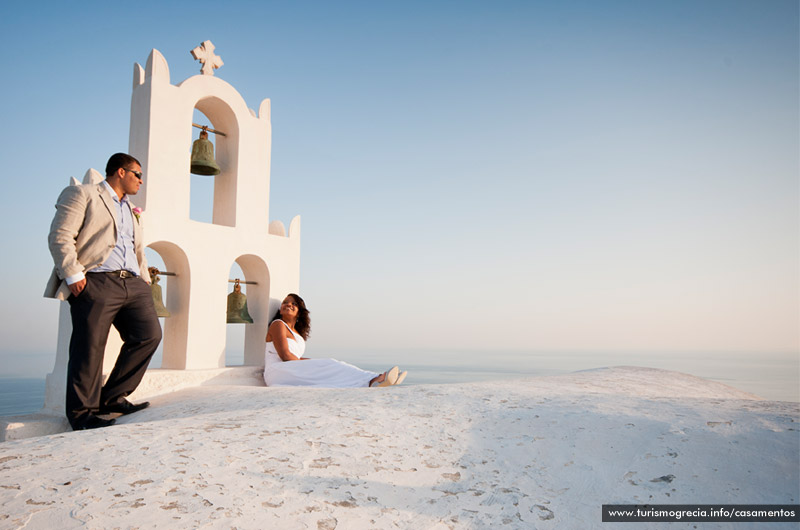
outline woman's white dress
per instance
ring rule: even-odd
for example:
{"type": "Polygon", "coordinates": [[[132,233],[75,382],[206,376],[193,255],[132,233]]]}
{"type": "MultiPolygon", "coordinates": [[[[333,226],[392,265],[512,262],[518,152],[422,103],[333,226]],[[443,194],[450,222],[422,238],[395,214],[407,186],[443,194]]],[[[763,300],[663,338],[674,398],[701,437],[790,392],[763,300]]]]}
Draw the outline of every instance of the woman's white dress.
{"type": "MultiPolygon", "coordinates": [[[[366,371],[347,363],[333,359],[309,359],[298,361],[283,361],[277,353],[273,342],[266,342],[264,379],[267,386],[306,386],[336,388],[361,387],[368,386],[368,382],[380,374],[374,372],[366,371]]],[[[305,349],[305,340],[287,325],[287,329],[293,333],[294,340],[287,338],[288,347],[290,352],[299,358],[303,356],[305,349]]]]}

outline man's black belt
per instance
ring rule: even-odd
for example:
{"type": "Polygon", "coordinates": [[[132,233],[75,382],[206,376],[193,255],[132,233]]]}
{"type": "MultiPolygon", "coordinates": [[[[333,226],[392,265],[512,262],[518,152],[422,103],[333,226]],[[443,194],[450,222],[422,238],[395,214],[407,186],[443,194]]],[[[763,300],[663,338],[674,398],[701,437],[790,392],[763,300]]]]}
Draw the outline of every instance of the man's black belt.
{"type": "Polygon", "coordinates": [[[127,270],[118,270],[114,271],[101,271],[96,273],[106,274],[110,275],[124,279],[137,277],[137,275],[127,270]]]}

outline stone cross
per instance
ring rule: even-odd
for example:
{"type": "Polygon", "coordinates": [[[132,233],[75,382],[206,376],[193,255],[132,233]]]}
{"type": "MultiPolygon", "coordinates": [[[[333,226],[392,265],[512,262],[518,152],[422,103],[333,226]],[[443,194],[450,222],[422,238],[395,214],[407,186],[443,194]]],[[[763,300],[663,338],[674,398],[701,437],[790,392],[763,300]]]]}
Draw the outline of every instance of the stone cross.
{"type": "Polygon", "coordinates": [[[206,40],[190,52],[195,60],[199,60],[202,64],[201,73],[204,75],[214,75],[214,69],[221,67],[224,63],[220,57],[214,54],[215,47],[210,40],[206,40]]]}

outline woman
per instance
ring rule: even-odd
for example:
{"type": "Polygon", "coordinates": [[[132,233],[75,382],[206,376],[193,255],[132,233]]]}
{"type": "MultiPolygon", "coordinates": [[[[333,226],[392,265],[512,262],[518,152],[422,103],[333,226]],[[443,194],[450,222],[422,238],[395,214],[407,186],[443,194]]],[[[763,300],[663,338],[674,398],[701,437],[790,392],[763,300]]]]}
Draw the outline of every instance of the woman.
{"type": "Polygon", "coordinates": [[[337,388],[374,386],[383,387],[401,383],[405,378],[407,371],[400,374],[397,366],[381,374],[363,370],[355,366],[333,359],[311,359],[303,358],[305,343],[310,331],[310,320],[309,313],[302,298],[295,294],[289,294],[283,301],[279,310],[269,328],[266,338],[266,346],[264,379],[267,386],[309,386],[337,388]]]}

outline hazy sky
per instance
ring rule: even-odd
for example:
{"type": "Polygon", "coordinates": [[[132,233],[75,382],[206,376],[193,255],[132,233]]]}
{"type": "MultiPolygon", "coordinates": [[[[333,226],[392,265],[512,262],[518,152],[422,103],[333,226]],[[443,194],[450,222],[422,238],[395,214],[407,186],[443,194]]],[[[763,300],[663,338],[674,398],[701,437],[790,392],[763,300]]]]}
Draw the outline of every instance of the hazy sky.
{"type": "Polygon", "coordinates": [[[166,56],[173,85],[200,71],[189,50],[209,38],[226,64],[216,74],[236,88],[251,108],[271,98],[273,132],[270,216],[287,224],[295,214],[302,215],[301,292],[312,312],[314,352],[345,348],[681,351],[798,351],[799,332],[798,3],[794,1],[670,1],[191,2],[42,2],[4,4],[1,18],[3,119],[0,142],[6,187],[0,209],[6,291],[2,308],[0,353],[55,351],[58,303],[41,297],[52,263],[45,241],[56,197],[72,175],[81,178],[89,166],[102,170],[110,153],[128,150],[133,63],[144,65],[152,47],[166,56]]]}

